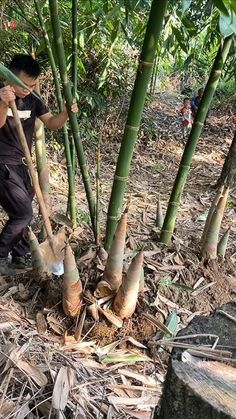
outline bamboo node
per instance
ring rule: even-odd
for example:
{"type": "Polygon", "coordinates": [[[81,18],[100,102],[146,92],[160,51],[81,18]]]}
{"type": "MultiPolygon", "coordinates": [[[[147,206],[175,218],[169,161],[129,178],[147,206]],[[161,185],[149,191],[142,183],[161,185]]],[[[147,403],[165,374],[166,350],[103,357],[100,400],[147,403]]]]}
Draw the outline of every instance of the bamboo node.
{"type": "Polygon", "coordinates": [[[139,63],[139,65],[142,67],[146,67],[144,66],[148,67],[152,67],[153,66],[153,62],[149,62],[140,60],[139,63]]]}
{"type": "Polygon", "coordinates": [[[184,168],[190,168],[190,165],[185,165],[181,164],[180,166],[184,168]]]}
{"type": "Polygon", "coordinates": [[[169,233],[173,234],[174,233],[170,230],[163,230],[162,228],[162,233],[169,233]]]}
{"type": "Polygon", "coordinates": [[[125,177],[119,176],[115,174],[114,179],[117,180],[125,182],[128,180],[128,176],[125,177]]]}
{"type": "Polygon", "coordinates": [[[133,131],[138,132],[139,131],[139,127],[137,127],[126,124],[126,128],[127,128],[133,131]]]}
{"type": "Polygon", "coordinates": [[[171,201],[169,203],[170,205],[178,207],[179,206],[179,202],[171,201]]]}
{"type": "Polygon", "coordinates": [[[199,121],[195,121],[194,124],[196,125],[203,126],[204,124],[204,123],[199,121]]]}
{"type": "Polygon", "coordinates": [[[116,221],[119,221],[120,220],[120,216],[114,216],[108,215],[108,219],[116,221]]]}

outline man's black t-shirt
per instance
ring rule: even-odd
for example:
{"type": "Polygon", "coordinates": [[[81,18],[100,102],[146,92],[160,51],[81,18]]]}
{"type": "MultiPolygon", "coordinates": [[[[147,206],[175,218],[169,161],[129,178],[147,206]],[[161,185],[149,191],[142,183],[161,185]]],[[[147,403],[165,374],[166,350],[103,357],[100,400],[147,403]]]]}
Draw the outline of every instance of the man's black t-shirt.
{"type": "MultiPolygon", "coordinates": [[[[22,163],[22,159],[24,155],[21,145],[19,141],[17,132],[14,120],[11,109],[9,107],[6,122],[2,128],[0,128],[0,164],[18,165],[22,163]]],[[[49,108],[39,99],[30,93],[24,98],[16,98],[16,104],[23,128],[25,135],[30,151],[31,151],[33,137],[34,133],[35,121],[36,117],[39,117],[49,112],[49,108]]]]}

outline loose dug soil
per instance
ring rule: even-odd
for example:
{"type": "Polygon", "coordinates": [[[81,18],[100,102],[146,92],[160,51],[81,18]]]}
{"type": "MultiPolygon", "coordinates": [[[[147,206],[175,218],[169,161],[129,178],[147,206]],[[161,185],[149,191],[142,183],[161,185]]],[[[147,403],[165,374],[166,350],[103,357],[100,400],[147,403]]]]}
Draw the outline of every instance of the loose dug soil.
{"type": "MultiPolygon", "coordinates": [[[[135,314],[118,329],[114,324],[114,319],[110,317],[109,306],[102,306],[110,320],[101,315],[99,322],[95,322],[87,311],[82,330],[78,328],[78,319],[72,321],[64,316],[61,306],[62,280],[55,277],[39,286],[30,272],[10,278],[0,277],[1,337],[0,365],[2,377],[0,400],[0,418],[22,417],[33,418],[53,418],[59,410],[62,418],[150,418],[160,399],[169,351],[158,350],[156,341],[163,336],[162,325],[174,309],[178,314],[178,329],[184,328],[196,315],[207,315],[215,308],[235,298],[236,288],[235,269],[236,251],[235,247],[236,229],[235,206],[236,190],[232,191],[223,222],[222,233],[231,225],[231,233],[225,261],[216,262],[206,265],[199,258],[199,241],[211,200],[215,193],[214,186],[219,176],[224,159],[235,129],[235,118],[230,107],[225,110],[213,111],[205,127],[196,152],[188,181],[183,195],[175,233],[171,246],[167,248],[158,243],[159,229],[155,227],[156,204],[159,194],[165,210],[184,147],[177,121],[176,113],[181,104],[177,94],[158,94],[145,111],[139,139],[134,156],[126,199],[130,200],[129,223],[124,264],[125,271],[135,252],[144,245],[145,288],[141,291],[135,314]],[[81,339],[75,343],[74,334],[81,334],[81,339]]],[[[81,223],[72,240],[85,293],[83,309],[93,298],[92,294],[104,268],[104,254],[99,247],[93,245],[91,228],[85,223],[88,218],[85,194],[78,180],[78,215],[81,223]]],[[[115,124],[104,125],[101,155],[101,177],[102,181],[101,204],[102,233],[104,233],[106,214],[119,144],[124,114],[115,124]]],[[[62,155],[62,164],[51,159],[50,164],[53,209],[58,212],[65,212],[67,200],[66,174],[62,155]]],[[[90,163],[94,161],[95,150],[85,142],[90,163]]],[[[40,227],[35,215],[35,231],[40,227]]]]}

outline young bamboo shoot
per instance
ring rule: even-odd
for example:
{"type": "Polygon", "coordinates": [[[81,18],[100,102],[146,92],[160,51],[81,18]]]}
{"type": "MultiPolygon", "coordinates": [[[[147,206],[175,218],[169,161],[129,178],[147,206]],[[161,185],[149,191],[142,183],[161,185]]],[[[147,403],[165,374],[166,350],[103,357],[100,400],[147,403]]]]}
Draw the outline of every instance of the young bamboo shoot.
{"type": "Polygon", "coordinates": [[[227,248],[230,232],[230,228],[228,228],[223,235],[220,240],[218,244],[217,251],[218,256],[219,256],[224,259],[227,248]]]}
{"type": "Polygon", "coordinates": [[[30,248],[32,263],[32,267],[37,273],[41,273],[46,271],[47,270],[46,265],[44,261],[43,256],[40,250],[39,245],[37,238],[33,232],[31,228],[29,228],[29,240],[30,248]]]}
{"type": "Polygon", "coordinates": [[[211,219],[203,245],[202,244],[201,254],[204,259],[217,259],[217,247],[219,236],[220,229],[222,221],[227,200],[229,192],[229,188],[224,188],[223,194],[220,198],[216,207],[211,217],[211,219]]]}
{"type": "Polygon", "coordinates": [[[122,280],[123,261],[124,255],[126,235],[127,225],[127,219],[128,215],[126,211],[122,216],[118,225],[116,232],[110,251],[109,251],[105,269],[102,279],[98,284],[95,292],[95,296],[100,298],[101,297],[112,294],[113,292],[117,292],[121,284],[122,280]]]}
{"type": "Polygon", "coordinates": [[[65,252],[64,265],[63,288],[63,297],[62,302],[64,313],[68,316],[73,318],[79,315],[81,309],[82,301],[82,284],[80,280],[79,273],[76,264],[75,258],[70,245],[68,243],[65,252]]]}
{"type": "Polygon", "coordinates": [[[114,300],[113,307],[114,312],[122,319],[131,317],[134,312],[136,307],[139,290],[140,283],[140,279],[143,265],[143,252],[141,251],[132,261],[126,275],[124,277],[121,285],[114,300]]]}

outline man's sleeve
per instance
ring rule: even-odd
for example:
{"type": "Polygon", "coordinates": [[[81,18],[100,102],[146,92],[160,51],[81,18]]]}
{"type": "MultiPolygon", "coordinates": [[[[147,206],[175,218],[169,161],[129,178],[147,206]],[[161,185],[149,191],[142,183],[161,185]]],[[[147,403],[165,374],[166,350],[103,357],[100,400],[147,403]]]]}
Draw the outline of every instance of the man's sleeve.
{"type": "Polygon", "coordinates": [[[50,112],[50,111],[49,107],[42,101],[43,100],[37,99],[36,110],[36,116],[39,117],[49,112],[50,112]]]}

